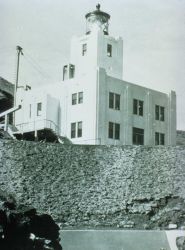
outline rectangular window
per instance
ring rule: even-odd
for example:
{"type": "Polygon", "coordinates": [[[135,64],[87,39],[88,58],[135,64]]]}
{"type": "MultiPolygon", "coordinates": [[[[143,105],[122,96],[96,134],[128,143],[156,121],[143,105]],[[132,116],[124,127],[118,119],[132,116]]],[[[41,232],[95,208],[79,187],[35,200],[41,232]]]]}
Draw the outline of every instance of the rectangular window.
{"type": "Polygon", "coordinates": [[[120,138],[120,124],[115,123],[115,139],[119,140],[120,138]]]}
{"type": "Polygon", "coordinates": [[[165,145],[165,134],[156,132],[155,135],[155,145],[165,145]]]}
{"type": "Polygon", "coordinates": [[[71,123],[71,138],[82,137],[82,121],[78,122],[71,123]]]}
{"type": "Polygon", "coordinates": [[[120,124],[111,122],[109,122],[108,134],[108,138],[113,139],[119,140],[120,138],[120,124]]]}
{"type": "Polygon", "coordinates": [[[78,131],[77,129],[78,133],[77,131],[77,137],[82,137],[82,122],[79,122],[77,123],[78,127],[78,131]]]}
{"type": "Polygon", "coordinates": [[[75,74],[75,66],[71,64],[69,66],[69,79],[74,78],[75,74]]]}
{"type": "Polygon", "coordinates": [[[76,136],[76,123],[71,123],[71,138],[75,138],[76,136]]]}
{"type": "Polygon", "coordinates": [[[140,100],[134,99],[133,102],[133,114],[141,116],[143,116],[143,108],[144,102],[140,100]]]}
{"type": "Polygon", "coordinates": [[[68,65],[65,65],[63,68],[63,80],[66,80],[68,77],[68,65]]]}
{"type": "Polygon", "coordinates": [[[136,145],[144,145],[144,129],[137,128],[133,127],[133,144],[136,145]]]}
{"type": "Polygon", "coordinates": [[[41,103],[37,103],[37,116],[41,116],[42,108],[42,103],[40,102],[41,103]]]}
{"type": "Polygon", "coordinates": [[[165,108],[161,106],[157,105],[155,107],[155,119],[160,121],[164,121],[165,119],[165,108]]]}
{"type": "Polygon", "coordinates": [[[138,112],[140,116],[143,116],[143,101],[139,101],[138,111],[140,112],[138,112]]]}
{"type": "Polygon", "coordinates": [[[117,110],[120,110],[120,95],[118,94],[114,94],[116,93],[109,92],[109,108],[117,110]]]}
{"type": "Polygon", "coordinates": [[[115,108],[116,110],[120,110],[120,95],[119,94],[115,94],[115,108]]]}
{"type": "Polygon", "coordinates": [[[109,95],[109,108],[112,108],[113,110],[114,106],[114,93],[110,92],[109,95]]]}
{"type": "Polygon", "coordinates": [[[133,114],[136,114],[137,116],[137,111],[138,111],[137,107],[137,103],[138,103],[136,99],[134,99],[133,102],[133,114]]]}
{"type": "Polygon", "coordinates": [[[83,103],[83,92],[79,92],[78,95],[78,101],[79,105],[81,103],[83,103]]]}
{"type": "Polygon", "coordinates": [[[86,54],[87,50],[87,44],[82,44],[82,56],[84,56],[86,54]]]}
{"type": "Polygon", "coordinates": [[[73,93],[75,94],[72,94],[72,105],[76,105],[77,103],[77,93],[73,93]]]}
{"type": "Polygon", "coordinates": [[[109,138],[113,139],[113,128],[114,124],[111,122],[109,122],[109,126],[108,135],[109,138]]]}
{"type": "Polygon", "coordinates": [[[164,121],[165,116],[164,113],[164,109],[165,111],[164,107],[160,107],[160,121],[164,121]]]}
{"type": "Polygon", "coordinates": [[[155,119],[158,120],[159,120],[159,106],[157,104],[155,107],[155,119]]]}
{"type": "Polygon", "coordinates": [[[107,55],[108,57],[112,57],[112,45],[111,44],[107,44],[107,55]]]}

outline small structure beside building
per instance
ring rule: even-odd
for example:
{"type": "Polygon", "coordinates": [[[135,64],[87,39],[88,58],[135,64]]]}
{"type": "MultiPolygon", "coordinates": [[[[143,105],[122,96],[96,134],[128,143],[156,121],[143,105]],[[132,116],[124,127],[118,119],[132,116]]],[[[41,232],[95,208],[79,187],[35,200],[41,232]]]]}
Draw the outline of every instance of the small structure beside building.
{"type": "MultiPolygon", "coordinates": [[[[0,78],[0,114],[5,111],[13,107],[13,101],[14,85],[8,81],[1,77],[0,78]]],[[[3,126],[4,122],[4,117],[0,117],[0,129],[3,126]]],[[[12,119],[13,119],[12,115],[10,115],[9,120],[10,123],[12,123],[12,119]]]]}
{"type": "Polygon", "coordinates": [[[71,44],[71,54],[69,64],[63,67],[63,81],[59,83],[35,88],[26,91],[20,88],[18,90],[16,99],[22,108],[16,112],[15,119],[15,124],[18,129],[17,136],[26,135],[34,138],[43,139],[48,135],[60,136],[68,138],[72,143],[81,144],[139,145],[176,145],[176,95],[173,90],[168,94],[157,91],[131,83],[122,80],[123,76],[123,41],[121,37],[114,37],[109,34],[109,25],[110,15],[100,10],[100,5],[97,5],[96,10],[91,12],[86,15],[87,28],[86,29],[86,34],[80,37],[73,38],[71,44]]]}
{"type": "Polygon", "coordinates": [[[8,109],[13,107],[13,100],[14,86],[13,84],[1,77],[0,78],[0,113],[7,110],[8,109]]]}

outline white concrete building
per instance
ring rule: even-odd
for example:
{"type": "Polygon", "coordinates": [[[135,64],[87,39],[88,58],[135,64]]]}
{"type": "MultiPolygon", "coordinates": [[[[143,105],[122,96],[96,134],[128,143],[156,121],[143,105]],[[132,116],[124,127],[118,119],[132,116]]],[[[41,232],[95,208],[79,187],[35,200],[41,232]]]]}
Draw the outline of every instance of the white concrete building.
{"type": "Polygon", "coordinates": [[[80,37],[72,39],[71,46],[70,64],[63,66],[63,80],[61,83],[48,85],[43,87],[25,91],[20,88],[17,93],[17,103],[22,105],[22,108],[16,112],[15,126],[19,129],[19,134],[28,135],[35,134],[39,139],[46,135],[45,131],[55,132],[58,135],[66,137],[76,144],[102,144],[125,145],[141,144],[142,145],[175,145],[176,141],[176,96],[174,90],[169,94],[163,93],[137,85],[122,80],[123,74],[123,40],[119,37],[115,38],[108,34],[108,25],[110,17],[107,13],[101,11],[99,4],[94,11],[86,14],[87,26],[86,34],[80,37]]]}

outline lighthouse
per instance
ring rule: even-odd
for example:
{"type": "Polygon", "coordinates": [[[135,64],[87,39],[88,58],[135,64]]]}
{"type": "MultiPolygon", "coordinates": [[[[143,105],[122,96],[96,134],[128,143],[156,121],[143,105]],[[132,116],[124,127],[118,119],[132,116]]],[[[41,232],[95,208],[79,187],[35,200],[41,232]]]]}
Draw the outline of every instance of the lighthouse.
{"type": "Polygon", "coordinates": [[[21,101],[22,109],[17,112],[16,121],[17,128],[21,130],[21,134],[25,135],[36,134],[38,138],[42,138],[52,132],[56,135],[68,138],[73,144],[114,145],[175,145],[176,141],[176,96],[173,90],[169,94],[161,92],[128,82],[124,80],[123,61],[123,40],[121,37],[112,35],[109,29],[110,15],[102,10],[99,3],[94,10],[85,14],[86,28],[84,32],[80,37],[73,37],[71,41],[70,58],[68,64],[63,66],[63,80],[56,84],[51,83],[50,85],[26,91],[20,99],[21,101]]]}

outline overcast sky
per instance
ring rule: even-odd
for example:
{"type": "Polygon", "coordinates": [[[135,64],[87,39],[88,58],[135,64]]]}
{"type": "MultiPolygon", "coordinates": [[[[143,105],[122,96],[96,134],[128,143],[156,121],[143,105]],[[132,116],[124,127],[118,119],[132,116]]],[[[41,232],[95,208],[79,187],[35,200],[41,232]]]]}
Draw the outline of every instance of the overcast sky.
{"type": "MultiPolygon", "coordinates": [[[[123,76],[124,80],[158,90],[164,92],[169,92],[175,89],[177,96],[177,129],[185,129],[185,0],[105,0],[99,1],[102,10],[108,12],[111,16],[109,34],[115,36],[120,36],[124,39],[123,76]]],[[[70,40],[73,35],[80,36],[85,33],[85,14],[94,9],[98,1],[90,0],[66,0],[0,0],[0,76],[14,83],[15,82],[16,62],[16,45],[23,47],[24,56],[21,57],[20,74],[19,84],[28,84],[34,86],[51,83],[60,82],[62,79],[62,65],[69,61],[70,47],[70,40]]]]}

